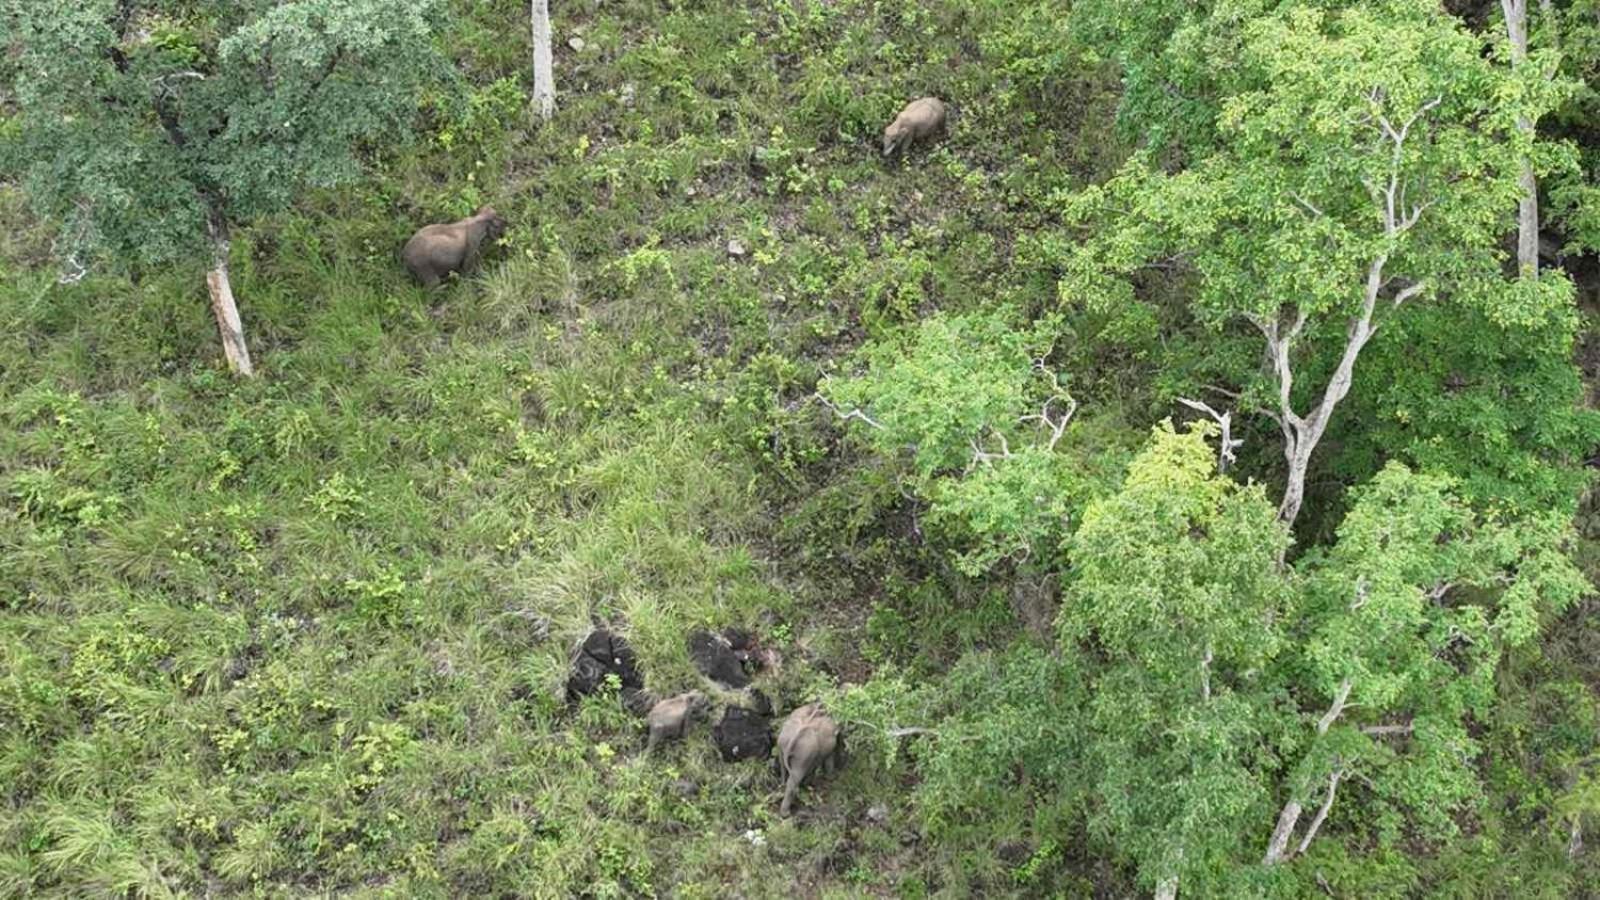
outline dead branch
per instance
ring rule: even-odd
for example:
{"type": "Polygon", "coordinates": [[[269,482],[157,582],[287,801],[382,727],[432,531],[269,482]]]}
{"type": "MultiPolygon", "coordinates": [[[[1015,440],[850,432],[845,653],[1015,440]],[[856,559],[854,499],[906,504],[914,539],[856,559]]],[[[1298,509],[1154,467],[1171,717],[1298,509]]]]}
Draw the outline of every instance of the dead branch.
{"type": "Polygon", "coordinates": [[[842,420],[857,419],[878,430],[884,430],[884,426],[873,419],[859,408],[852,409],[847,412],[842,410],[819,392],[815,392],[812,396],[842,420]]]}
{"type": "Polygon", "coordinates": [[[1219,472],[1225,473],[1231,463],[1236,461],[1235,450],[1245,442],[1241,439],[1231,438],[1231,412],[1220,413],[1204,402],[1182,397],[1178,397],[1178,402],[1208,416],[1220,426],[1220,440],[1218,466],[1219,472]]]}

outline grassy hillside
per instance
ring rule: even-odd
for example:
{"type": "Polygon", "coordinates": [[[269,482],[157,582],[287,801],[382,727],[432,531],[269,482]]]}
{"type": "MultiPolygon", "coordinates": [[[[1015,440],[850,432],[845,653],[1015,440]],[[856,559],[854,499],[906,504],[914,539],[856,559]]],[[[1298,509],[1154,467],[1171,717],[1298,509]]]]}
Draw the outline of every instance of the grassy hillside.
{"type": "MultiPolygon", "coordinates": [[[[866,673],[874,598],[853,578],[871,559],[807,559],[811,546],[883,554],[883,543],[835,540],[837,528],[872,527],[875,500],[834,498],[786,520],[827,466],[823,416],[802,401],[818,374],[867,335],[927,312],[1036,288],[1013,258],[1051,192],[1114,158],[1104,82],[1053,82],[1060,49],[1007,33],[1003,4],[629,2],[568,6],[557,12],[560,112],[547,128],[528,122],[525,5],[461,3],[451,42],[469,85],[462,96],[437,96],[421,151],[380,160],[373,180],[240,235],[232,265],[262,379],[241,384],[225,377],[196,272],[99,273],[64,286],[25,232],[7,247],[0,311],[0,605],[1,782],[0,893],[336,893],[722,896],[735,883],[749,896],[1005,888],[1006,863],[931,852],[899,809],[899,785],[865,761],[807,798],[795,822],[776,818],[777,781],[764,766],[722,764],[704,733],[647,764],[638,723],[610,695],[568,709],[560,695],[570,649],[598,621],[622,630],[638,648],[651,688],[663,694],[696,684],[683,641],[692,626],[755,628],[783,657],[761,683],[784,710],[866,673]],[[464,214],[491,201],[514,225],[483,277],[429,296],[406,282],[392,252],[414,226],[464,214]],[[908,97],[945,95],[957,111],[950,142],[898,165],[878,160],[876,133],[908,97]],[[891,809],[881,825],[863,818],[878,803],[891,809]]],[[[966,643],[1009,623],[992,602],[946,624],[966,643]]],[[[14,195],[7,221],[27,230],[14,195]]]]}
{"type": "MultiPolygon", "coordinates": [[[[1126,895],[1129,871],[1049,839],[1048,811],[998,806],[987,820],[945,822],[933,841],[912,809],[915,768],[864,751],[779,819],[780,783],[765,764],[721,762],[701,723],[686,742],[644,760],[642,727],[613,691],[570,705],[562,693],[572,649],[597,624],[628,635],[657,694],[702,687],[683,644],[692,628],[750,628],[781,660],[756,680],[782,711],[884,673],[917,681],[971,651],[1006,647],[1030,624],[1028,583],[961,578],[917,539],[923,527],[889,463],[841,442],[830,413],[810,399],[819,377],[849,370],[853,349],[930,314],[1000,301],[1035,311],[1055,302],[1055,279],[1037,232],[1057,219],[1060,193],[1107,174],[1128,151],[1115,127],[1116,75],[1065,41],[1063,20],[1019,20],[1002,0],[588,0],[555,8],[558,114],[547,126],[529,121],[526,4],[457,0],[448,44],[465,86],[430,98],[418,148],[374,155],[372,179],[239,234],[231,264],[260,379],[227,378],[197,271],[104,272],[62,285],[16,194],[4,192],[0,279],[0,895],[628,896],[751,897],[1126,895]],[[482,275],[427,294],[407,280],[394,251],[416,226],[463,216],[489,202],[512,224],[482,275]],[[898,163],[879,159],[877,134],[905,101],[929,93],[951,102],[951,137],[898,163]]],[[[1111,474],[1156,418],[1148,361],[1086,352],[1083,425],[1111,474]]],[[[1580,666],[1591,636],[1506,677],[1538,692],[1544,666],[1580,666]]],[[[1588,607],[1572,615],[1574,635],[1600,634],[1588,607]]],[[[959,671],[978,693],[988,673],[981,661],[959,671]]]]}

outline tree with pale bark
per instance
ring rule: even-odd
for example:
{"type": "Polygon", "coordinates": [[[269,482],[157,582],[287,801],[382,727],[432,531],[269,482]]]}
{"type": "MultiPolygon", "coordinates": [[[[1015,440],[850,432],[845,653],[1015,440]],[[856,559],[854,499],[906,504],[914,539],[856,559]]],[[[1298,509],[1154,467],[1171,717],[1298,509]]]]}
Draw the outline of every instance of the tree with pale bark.
{"type": "Polygon", "coordinates": [[[1519,125],[1555,96],[1511,89],[1515,74],[1482,57],[1480,40],[1436,6],[1419,0],[1392,0],[1337,11],[1295,6],[1236,25],[1239,58],[1222,78],[1214,142],[1195,148],[1205,154],[1178,172],[1163,171],[1149,155],[1135,156],[1114,179],[1069,201],[1067,216],[1092,232],[1062,259],[1061,295],[1071,306],[1111,313],[1142,304],[1130,279],[1154,263],[1186,273],[1196,279],[1190,313],[1217,332],[1243,324],[1259,335],[1263,363],[1258,373],[1236,372],[1241,403],[1274,421],[1282,435],[1285,469],[1279,516],[1291,525],[1299,518],[1315,453],[1358,377],[1359,361],[1375,335],[1420,304],[1460,308],[1500,326],[1533,332],[1560,326],[1570,310],[1570,285],[1562,278],[1516,285],[1506,280],[1499,238],[1516,224],[1504,214],[1524,197],[1528,142],[1519,125]]]}
{"type": "Polygon", "coordinates": [[[1239,485],[1219,473],[1202,431],[1158,427],[1116,494],[1090,505],[1068,547],[1074,561],[1058,622],[1063,652],[1077,652],[1090,705],[1081,726],[1091,825],[1129,855],[1151,888],[1170,896],[1183,886],[1202,896],[1234,895],[1272,866],[1308,852],[1337,814],[1341,784],[1361,783],[1362,819],[1395,821],[1413,838],[1448,840],[1458,833],[1456,816],[1483,797],[1472,723],[1493,705],[1495,671],[1506,650],[1535,640],[1543,624],[1588,591],[1584,578],[1562,551],[1574,536],[1559,514],[1508,522],[1475,512],[1460,499],[1453,480],[1391,465],[1360,491],[1331,548],[1284,567],[1277,562],[1289,534],[1261,487],[1239,485]]]}
{"type": "Polygon", "coordinates": [[[4,162],[21,180],[38,210],[59,225],[63,255],[83,265],[96,258],[126,265],[191,264],[203,270],[228,366],[245,377],[255,372],[229,273],[230,237],[237,226],[286,208],[306,190],[344,184],[361,175],[363,157],[379,142],[404,136],[415,114],[418,89],[443,70],[433,40],[441,5],[437,0],[324,0],[173,3],[120,0],[62,3],[0,0],[0,44],[8,47],[16,106],[4,162]]]}
{"type": "Polygon", "coordinates": [[[534,84],[533,101],[540,118],[547,121],[554,114],[555,96],[553,77],[552,31],[549,11],[548,0],[530,0],[530,6],[533,53],[533,78],[534,84]]]}

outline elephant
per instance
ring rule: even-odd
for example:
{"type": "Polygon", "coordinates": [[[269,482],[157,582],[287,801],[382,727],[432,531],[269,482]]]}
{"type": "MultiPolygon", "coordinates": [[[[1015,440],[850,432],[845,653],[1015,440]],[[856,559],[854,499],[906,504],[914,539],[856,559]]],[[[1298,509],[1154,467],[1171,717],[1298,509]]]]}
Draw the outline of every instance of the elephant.
{"type": "Polygon", "coordinates": [[[467,274],[477,268],[485,241],[492,244],[506,232],[507,221],[490,206],[483,206],[472,216],[452,223],[427,225],[417,231],[405,244],[401,254],[405,266],[425,288],[434,288],[451,272],[467,274]]]}
{"type": "Polygon", "coordinates": [[[710,704],[706,695],[699,691],[691,691],[658,702],[652,706],[647,716],[648,734],[646,754],[650,754],[661,741],[683,738],[692,719],[705,711],[710,704]]]}
{"type": "Polygon", "coordinates": [[[839,725],[823,710],[820,704],[810,704],[796,709],[785,720],[778,735],[778,761],[780,772],[785,779],[785,791],[780,810],[780,815],[789,816],[798,788],[819,766],[831,773],[837,768],[841,742],[839,725]]]}
{"type": "Polygon", "coordinates": [[[883,131],[883,156],[888,157],[899,151],[903,151],[917,141],[929,138],[945,130],[947,115],[946,105],[935,97],[923,97],[908,104],[883,131]]]}

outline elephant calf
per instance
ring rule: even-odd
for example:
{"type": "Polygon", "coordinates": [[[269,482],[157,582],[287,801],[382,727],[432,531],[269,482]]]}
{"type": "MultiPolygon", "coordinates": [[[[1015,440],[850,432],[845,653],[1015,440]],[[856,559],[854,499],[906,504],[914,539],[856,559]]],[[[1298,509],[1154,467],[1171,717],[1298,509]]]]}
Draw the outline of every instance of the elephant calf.
{"type": "Polygon", "coordinates": [[[923,97],[908,104],[885,129],[883,135],[883,156],[887,157],[905,149],[915,142],[929,138],[945,130],[947,113],[945,104],[935,97],[923,97]]]}
{"type": "Polygon", "coordinates": [[[830,773],[838,766],[837,753],[840,744],[839,725],[817,704],[810,704],[794,710],[785,720],[778,737],[778,763],[786,784],[780,814],[786,816],[790,815],[794,799],[801,784],[820,766],[830,773]]]}
{"type": "Polygon", "coordinates": [[[404,246],[401,254],[403,262],[412,275],[427,288],[434,288],[451,272],[467,274],[476,268],[485,242],[492,243],[504,235],[508,222],[489,206],[483,206],[472,216],[452,223],[427,225],[416,232],[404,246]]]}
{"type": "Polygon", "coordinates": [[[710,702],[701,691],[691,691],[657,702],[647,714],[648,734],[646,754],[650,754],[660,741],[683,738],[692,719],[708,708],[710,702]]]}

